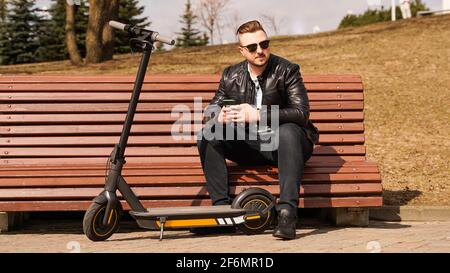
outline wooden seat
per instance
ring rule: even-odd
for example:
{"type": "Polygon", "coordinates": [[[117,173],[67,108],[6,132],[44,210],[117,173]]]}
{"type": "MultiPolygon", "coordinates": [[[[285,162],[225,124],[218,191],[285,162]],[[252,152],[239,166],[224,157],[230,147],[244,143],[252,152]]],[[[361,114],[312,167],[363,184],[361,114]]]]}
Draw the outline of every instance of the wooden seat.
{"type": "MultiPolygon", "coordinates": [[[[101,192],[104,184],[105,166],[114,144],[118,142],[134,81],[132,76],[5,76],[0,77],[0,211],[58,211],[85,210],[96,195],[101,192]]],[[[195,140],[192,136],[199,128],[193,124],[201,119],[201,112],[208,103],[217,88],[220,77],[216,75],[158,75],[146,77],[126,153],[127,162],[123,174],[145,205],[155,207],[205,205],[210,204],[200,163],[195,140]],[[174,139],[171,134],[176,121],[181,129],[186,139],[174,139]],[[175,106],[184,113],[171,113],[175,106]]],[[[353,75],[305,75],[304,80],[310,100],[311,112],[310,117],[321,133],[319,142],[306,166],[304,178],[301,185],[299,207],[335,208],[382,206],[382,189],[380,173],[376,163],[367,161],[364,140],[363,85],[360,77],[353,75]]],[[[250,186],[262,187],[277,195],[279,194],[277,168],[268,166],[239,166],[229,161],[230,171],[231,193],[235,194],[250,186]]],[[[130,208],[123,202],[125,210],[130,208]]]]}

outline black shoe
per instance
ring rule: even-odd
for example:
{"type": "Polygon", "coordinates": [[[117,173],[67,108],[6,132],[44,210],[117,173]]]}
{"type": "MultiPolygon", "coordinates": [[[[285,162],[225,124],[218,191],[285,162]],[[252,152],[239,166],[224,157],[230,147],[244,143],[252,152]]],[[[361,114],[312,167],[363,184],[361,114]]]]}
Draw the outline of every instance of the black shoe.
{"type": "Polygon", "coordinates": [[[236,231],[237,231],[235,226],[214,226],[212,227],[200,227],[190,228],[190,232],[199,235],[219,234],[225,234],[236,233],[236,231]]]}
{"type": "Polygon", "coordinates": [[[278,226],[274,229],[273,236],[279,238],[290,240],[296,238],[296,226],[297,218],[296,209],[290,208],[288,209],[284,208],[286,209],[281,209],[278,214],[278,226]]]}

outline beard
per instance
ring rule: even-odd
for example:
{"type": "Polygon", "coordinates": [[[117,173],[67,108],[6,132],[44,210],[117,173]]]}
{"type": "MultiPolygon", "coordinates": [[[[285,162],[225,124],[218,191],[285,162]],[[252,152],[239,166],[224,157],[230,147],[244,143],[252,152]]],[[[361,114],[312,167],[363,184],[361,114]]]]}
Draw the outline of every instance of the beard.
{"type": "Polygon", "coordinates": [[[269,57],[264,54],[260,55],[259,54],[260,59],[256,59],[251,61],[250,63],[255,66],[258,67],[263,67],[267,64],[269,57]]]}

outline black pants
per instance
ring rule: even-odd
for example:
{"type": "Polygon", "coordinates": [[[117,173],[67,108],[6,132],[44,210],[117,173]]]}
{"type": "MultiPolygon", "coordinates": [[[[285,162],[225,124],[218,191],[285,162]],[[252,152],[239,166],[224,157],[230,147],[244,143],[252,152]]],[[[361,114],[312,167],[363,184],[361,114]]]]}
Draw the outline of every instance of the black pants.
{"type": "Polygon", "coordinates": [[[284,123],[279,126],[279,130],[278,149],[270,151],[260,151],[261,140],[230,140],[214,138],[209,140],[203,136],[197,142],[203,170],[205,175],[206,183],[213,205],[231,204],[231,200],[229,196],[228,176],[228,172],[225,159],[228,159],[240,165],[268,165],[277,166],[279,171],[280,193],[277,209],[285,208],[289,206],[296,208],[298,207],[299,193],[299,188],[303,175],[305,162],[311,157],[313,146],[312,142],[307,139],[306,134],[300,126],[294,123],[284,123]]]}

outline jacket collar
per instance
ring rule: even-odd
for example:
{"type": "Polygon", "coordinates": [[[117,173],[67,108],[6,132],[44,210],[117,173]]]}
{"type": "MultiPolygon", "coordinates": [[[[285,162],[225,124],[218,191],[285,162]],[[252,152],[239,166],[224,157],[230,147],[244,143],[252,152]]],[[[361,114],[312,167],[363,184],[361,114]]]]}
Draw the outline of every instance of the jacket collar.
{"type": "MultiPolygon", "coordinates": [[[[271,70],[274,62],[275,55],[271,54],[269,56],[268,64],[265,69],[261,75],[257,77],[259,81],[263,80],[267,78],[268,74],[271,70]]],[[[241,68],[244,75],[247,74],[248,78],[251,79],[250,72],[248,71],[249,69],[249,62],[246,60],[242,62],[242,64],[241,68]]]]}

